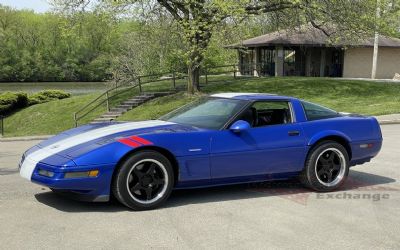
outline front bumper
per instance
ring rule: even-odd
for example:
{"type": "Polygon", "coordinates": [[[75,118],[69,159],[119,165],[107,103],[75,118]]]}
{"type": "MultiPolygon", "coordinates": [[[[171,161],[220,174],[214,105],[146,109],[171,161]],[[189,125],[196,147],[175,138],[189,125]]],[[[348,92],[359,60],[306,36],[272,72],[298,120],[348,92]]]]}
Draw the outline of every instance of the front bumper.
{"type": "Polygon", "coordinates": [[[48,187],[54,191],[60,193],[67,194],[75,199],[89,201],[109,201],[110,189],[114,165],[79,166],[73,167],[58,167],[38,162],[32,174],[31,179],[32,182],[48,187]],[[87,177],[65,178],[65,173],[90,171],[92,170],[98,170],[99,172],[96,177],[87,177]],[[51,177],[42,175],[38,172],[42,170],[54,173],[51,177]]]}

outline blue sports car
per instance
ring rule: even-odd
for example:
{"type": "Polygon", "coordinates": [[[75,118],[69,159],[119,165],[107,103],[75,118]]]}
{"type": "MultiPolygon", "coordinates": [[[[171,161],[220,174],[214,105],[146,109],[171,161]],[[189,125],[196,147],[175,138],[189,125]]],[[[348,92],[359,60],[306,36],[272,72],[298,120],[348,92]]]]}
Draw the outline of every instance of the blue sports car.
{"type": "Polygon", "coordinates": [[[370,161],[381,150],[382,138],[379,124],[375,118],[358,115],[340,113],[318,105],[291,97],[257,93],[223,93],[204,97],[192,103],[182,107],[156,120],[137,122],[90,124],[69,130],[40,143],[25,152],[20,163],[20,172],[21,176],[35,183],[46,186],[56,192],[67,193],[88,201],[108,201],[111,195],[128,207],[135,210],[152,209],[162,204],[169,196],[173,189],[206,187],[211,186],[264,181],[297,177],[308,187],[317,191],[331,191],[339,187],[345,180],[349,171],[349,167],[370,161]]]}

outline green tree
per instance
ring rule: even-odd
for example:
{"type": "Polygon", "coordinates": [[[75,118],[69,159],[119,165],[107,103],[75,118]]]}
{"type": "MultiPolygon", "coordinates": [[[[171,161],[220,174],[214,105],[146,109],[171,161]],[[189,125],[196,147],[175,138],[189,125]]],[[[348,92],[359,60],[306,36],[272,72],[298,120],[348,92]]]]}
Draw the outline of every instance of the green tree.
{"type": "MultiPolygon", "coordinates": [[[[141,15],[146,18],[160,8],[171,16],[177,24],[186,43],[186,56],[189,76],[188,91],[193,93],[199,90],[199,83],[200,69],[214,33],[225,24],[237,20],[243,20],[250,16],[265,15],[271,24],[275,24],[277,29],[310,23],[315,27],[322,30],[328,35],[334,37],[359,38],[365,34],[371,34],[377,25],[382,30],[389,26],[383,18],[377,22],[375,18],[376,0],[365,0],[361,1],[347,0],[332,0],[328,1],[310,0],[186,0],[159,0],[155,1],[135,0],[102,0],[102,4],[107,4],[118,11],[129,9],[140,10],[141,15]],[[332,26],[336,28],[331,30],[332,26]]],[[[89,5],[90,0],[56,0],[59,5],[80,11],[89,5]]],[[[397,0],[387,0],[380,3],[386,7],[390,2],[397,2],[397,0]]]]}
{"type": "Polygon", "coordinates": [[[375,14],[377,0],[356,1],[352,0],[226,0],[159,0],[155,1],[135,0],[54,0],[59,12],[37,14],[31,11],[19,11],[0,5],[0,81],[92,81],[105,80],[110,78],[112,68],[120,68],[127,75],[144,74],[188,68],[189,78],[188,90],[192,93],[199,90],[200,67],[217,65],[235,62],[237,57],[234,51],[223,49],[224,45],[235,43],[246,38],[272,31],[291,28],[310,23],[330,36],[333,43],[341,39],[357,39],[373,35],[373,30],[378,29],[380,34],[399,36],[400,17],[399,13],[399,0],[381,0],[381,18],[376,19],[375,14]]]}
{"type": "Polygon", "coordinates": [[[114,44],[117,36],[115,27],[118,23],[114,17],[101,9],[95,9],[90,12],[75,13],[71,14],[50,13],[38,14],[31,11],[17,10],[0,5],[0,81],[101,81],[110,78],[111,55],[114,49],[114,44]]]}

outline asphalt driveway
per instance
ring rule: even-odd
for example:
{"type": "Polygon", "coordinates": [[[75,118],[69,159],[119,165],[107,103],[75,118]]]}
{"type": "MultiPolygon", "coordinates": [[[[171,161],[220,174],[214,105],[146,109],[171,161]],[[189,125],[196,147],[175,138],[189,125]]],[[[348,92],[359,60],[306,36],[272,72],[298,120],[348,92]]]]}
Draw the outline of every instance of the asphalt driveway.
{"type": "Polygon", "coordinates": [[[385,125],[381,127],[384,135],[384,145],[380,155],[370,163],[352,168],[346,185],[339,191],[328,194],[318,194],[303,188],[297,183],[292,181],[265,183],[254,185],[244,185],[174,192],[165,206],[157,210],[141,212],[133,212],[116,203],[86,203],[74,201],[53,194],[48,189],[31,183],[21,178],[17,172],[17,164],[23,151],[39,141],[0,142],[0,247],[8,249],[45,249],[90,248],[115,249],[158,248],[212,249],[231,248],[247,249],[252,248],[295,248],[400,249],[400,235],[398,231],[400,224],[400,125],[385,125]]]}

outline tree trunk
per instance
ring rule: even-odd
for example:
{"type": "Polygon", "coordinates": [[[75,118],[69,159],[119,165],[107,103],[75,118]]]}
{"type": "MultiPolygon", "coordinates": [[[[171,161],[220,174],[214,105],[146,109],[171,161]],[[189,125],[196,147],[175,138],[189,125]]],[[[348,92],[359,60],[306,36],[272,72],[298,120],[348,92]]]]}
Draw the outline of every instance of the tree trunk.
{"type": "Polygon", "coordinates": [[[194,66],[189,66],[188,69],[188,92],[189,94],[193,94],[200,91],[200,87],[199,83],[200,77],[200,67],[196,65],[194,66]]]}
{"type": "Polygon", "coordinates": [[[196,92],[200,92],[200,70],[201,66],[200,66],[204,59],[204,54],[208,46],[209,40],[211,36],[210,32],[200,31],[194,35],[190,41],[190,45],[189,62],[188,73],[189,77],[188,82],[188,93],[193,94],[196,92]]]}

